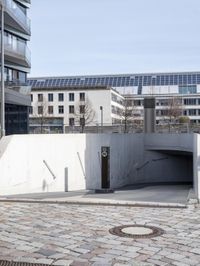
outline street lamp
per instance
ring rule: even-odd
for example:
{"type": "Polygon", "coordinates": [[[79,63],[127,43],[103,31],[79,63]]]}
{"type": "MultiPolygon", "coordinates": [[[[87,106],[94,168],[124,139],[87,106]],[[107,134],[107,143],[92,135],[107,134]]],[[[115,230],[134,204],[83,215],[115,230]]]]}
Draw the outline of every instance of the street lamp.
{"type": "Polygon", "coordinates": [[[100,106],[101,116],[101,131],[103,134],[103,106],[100,106]]]}
{"type": "Polygon", "coordinates": [[[1,0],[0,4],[1,6],[1,137],[5,136],[5,92],[4,75],[4,0],[1,0]]]}

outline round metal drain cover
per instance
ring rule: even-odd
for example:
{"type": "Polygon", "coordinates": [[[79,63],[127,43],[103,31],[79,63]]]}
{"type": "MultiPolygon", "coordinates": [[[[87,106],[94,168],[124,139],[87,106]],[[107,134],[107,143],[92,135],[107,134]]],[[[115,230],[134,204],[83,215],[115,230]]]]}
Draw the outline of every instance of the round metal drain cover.
{"type": "Polygon", "coordinates": [[[143,225],[139,225],[136,224],[132,225],[124,225],[113,228],[108,231],[112,234],[115,235],[122,237],[126,237],[138,239],[136,238],[150,238],[159,236],[163,234],[164,232],[165,231],[161,229],[153,226],[143,225]]]}

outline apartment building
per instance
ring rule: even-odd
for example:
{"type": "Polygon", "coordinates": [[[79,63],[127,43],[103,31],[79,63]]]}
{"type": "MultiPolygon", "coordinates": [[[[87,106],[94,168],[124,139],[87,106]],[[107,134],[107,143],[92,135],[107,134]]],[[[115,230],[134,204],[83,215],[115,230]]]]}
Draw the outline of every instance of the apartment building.
{"type": "Polygon", "coordinates": [[[104,125],[110,126],[121,121],[121,113],[123,109],[123,105],[124,97],[119,94],[118,92],[111,88],[103,86],[93,87],[62,87],[57,86],[52,88],[44,87],[42,88],[32,87],[31,96],[32,105],[30,112],[30,132],[40,133],[41,132],[67,132],[76,127],[80,127],[83,125],[87,127],[94,127],[104,125]]]}
{"type": "Polygon", "coordinates": [[[31,1],[29,0],[3,0],[4,8],[4,50],[5,66],[4,70],[5,90],[5,124],[6,134],[15,134],[28,133],[28,123],[29,117],[28,112],[30,104],[30,87],[27,86],[27,74],[30,71],[31,63],[30,51],[27,45],[27,43],[30,39],[31,32],[30,27],[30,21],[27,12],[30,7],[31,1]]]}

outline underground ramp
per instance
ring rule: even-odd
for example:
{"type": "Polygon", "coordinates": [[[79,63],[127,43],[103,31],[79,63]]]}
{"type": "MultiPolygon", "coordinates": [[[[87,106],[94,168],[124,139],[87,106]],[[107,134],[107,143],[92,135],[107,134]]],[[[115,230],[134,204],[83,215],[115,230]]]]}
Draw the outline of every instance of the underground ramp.
{"type": "Polygon", "coordinates": [[[148,150],[145,154],[145,158],[144,163],[141,167],[137,169],[137,174],[141,181],[140,183],[157,184],[155,183],[166,184],[188,184],[193,185],[193,153],[188,151],[168,150],[148,150]]]}

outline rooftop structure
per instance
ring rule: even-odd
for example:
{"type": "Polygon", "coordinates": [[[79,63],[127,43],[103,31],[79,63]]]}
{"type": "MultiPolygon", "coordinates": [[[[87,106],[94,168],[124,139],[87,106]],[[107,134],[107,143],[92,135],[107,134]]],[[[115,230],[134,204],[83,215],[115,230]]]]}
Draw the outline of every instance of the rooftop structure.
{"type": "Polygon", "coordinates": [[[143,94],[142,87],[149,86],[164,86],[195,85],[200,84],[200,72],[178,72],[176,73],[156,73],[134,74],[108,75],[69,76],[61,77],[45,77],[29,78],[28,84],[34,88],[41,88],[45,87],[49,88],[56,87],[82,86],[100,86],[123,87],[138,87],[137,94],[143,94]]]}

